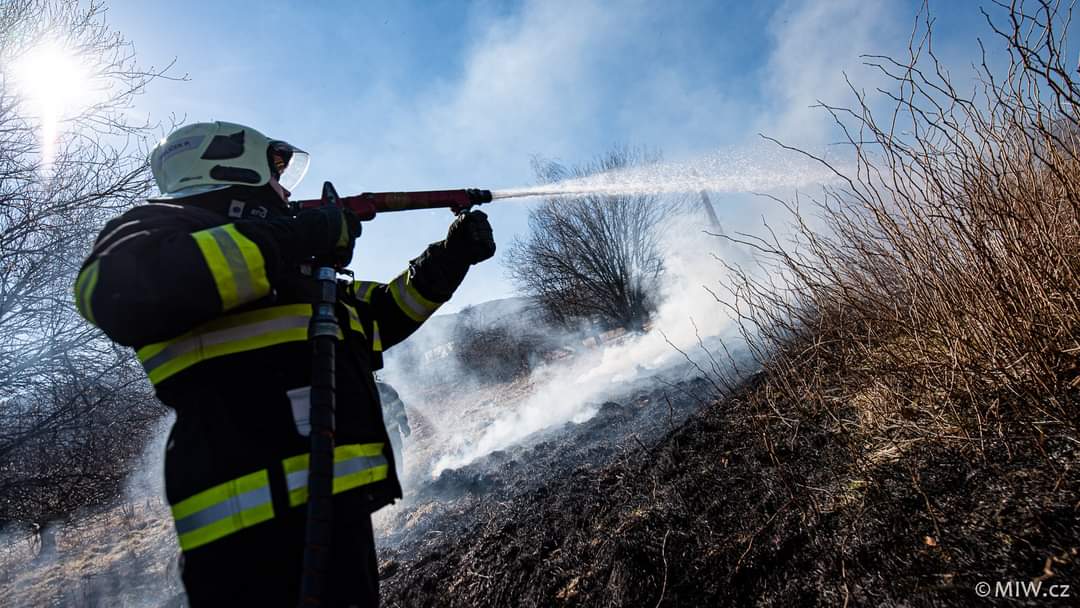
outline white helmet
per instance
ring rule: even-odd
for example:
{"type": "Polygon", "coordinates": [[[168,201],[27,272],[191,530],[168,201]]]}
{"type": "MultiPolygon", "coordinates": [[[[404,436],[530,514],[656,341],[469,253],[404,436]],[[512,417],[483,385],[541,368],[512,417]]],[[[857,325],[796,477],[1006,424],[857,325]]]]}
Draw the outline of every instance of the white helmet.
{"type": "Polygon", "coordinates": [[[255,129],[238,124],[218,121],[206,123],[195,123],[177,129],[155,147],[151,155],[151,168],[161,195],[150,200],[177,199],[235,186],[259,187],[268,184],[273,176],[285,190],[292,190],[305,175],[309,161],[308,154],[281,140],[271,140],[255,129]]]}

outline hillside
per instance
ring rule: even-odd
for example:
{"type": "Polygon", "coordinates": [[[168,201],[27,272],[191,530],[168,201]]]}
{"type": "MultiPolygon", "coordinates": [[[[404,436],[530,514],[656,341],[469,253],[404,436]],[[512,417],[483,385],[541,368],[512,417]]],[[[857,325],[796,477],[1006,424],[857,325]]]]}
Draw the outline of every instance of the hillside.
{"type": "MultiPolygon", "coordinates": [[[[709,405],[654,441],[626,439],[606,446],[610,456],[582,464],[569,455],[556,476],[513,493],[499,477],[476,476],[463,490],[470,505],[424,523],[440,533],[416,534],[383,562],[385,598],[389,606],[508,606],[595,605],[613,606],[800,605],[969,605],[977,600],[976,584],[983,581],[1044,581],[1046,587],[1076,584],[1080,546],[1080,454],[1076,437],[1062,438],[1023,453],[996,452],[976,466],[948,446],[921,445],[911,449],[852,454],[819,421],[799,419],[797,434],[775,443],[762,433],[761,417],[743,397],[760,388],[751,384],[741,394],[709,405]]],[[[579,444],[579,430],[513,458],[495,459],[489,466],[507,468],[579,444]]],[[[623,407],[612,403],[590,426],[624,427],[623,407]]],[[[1032,598],[1029,605],[1049,605],[1046,598],[1032,598]]]]}

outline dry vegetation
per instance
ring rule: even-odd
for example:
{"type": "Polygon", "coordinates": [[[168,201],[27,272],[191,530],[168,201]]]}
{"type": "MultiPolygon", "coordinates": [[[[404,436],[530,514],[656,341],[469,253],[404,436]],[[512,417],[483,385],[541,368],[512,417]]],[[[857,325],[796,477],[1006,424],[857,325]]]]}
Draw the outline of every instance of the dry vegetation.
{"type": "MultiPolygon", "coordinates": [[[[435,502],[396,516],[416,541],[384,554],[384,598],[388,606],[969,605],[978,581],[1036,581],[1072,587],[1072,602],[1080,591],[1080,339],[1080,87],[1063,52],[1067,18],[1054,2],[1035,1],[996,7],[990,25],[1009,52],[1003,71],[986,61],[977,93],[965,96],[933,54],[930,21],[921,24],[903,62],[876,56],[868,60],[894,79],[892,110],[882,113],[862,94],[855,109],[824,107],[844,130],[857,160],[856,169],[817,201],[789,203],[796,228],[794,240],[733,237],[761,252],[766,272],[736,270],[733,308],[762,371],[738,384],[719,362],[710,371],[712,386],[729,388],[724,398],[685,420],[664,417],[677,410],[662,390],[639,402],[607,403],[596,418],[549,441],[501,453],[413,489],[420,498],[451,488],[458,502],[445,502],[446,517],[431,515],[435,502]],[[633,434],[649,423],[661,441],[633,434]]],[[[447,408],[416,418],[419,440],[452,416],[483,425],[475,411],[447,408]]],[[[529,392],[521,381],[469,394],[476,407],[529,392]]],[[[432,386],[420,401],[438,402],[439,388],[432,386]]],[[[421,453],[410,468],[434,455],[421,453]]],[[[11,576],[0,584],[22,585],[11,576]]]]}
{"type": "MultiPolygon", "coordinates": [[[[934,54],[928,17],[916,29],[907,59],[868,58],[893,80],[891,110],[883,113],[853,87],[859,101],[854,110],[824,106],[847,135],[858,165],[819,200],[787,203],[796,227],[793,239],[733,237],[760,252],[765,271],[735,268],[733,311],[762,370],[744,383],[719,362],[708,372],[726,395],[654,446],[643,445],[636,457],[576,471],[490,510],[468,533],[469,543],[442,542],[388,579],[388,605],[532,606],[799,605],[971,605],[977,581],[1018,581],[1070,586],[1075,604],[1080,548],[1080,156],[1080,90],[1063,49],[1068,16],[1055,2],[1035,1],[993,6],[989,26],[1008,51],[1003,71],[983,61],[980,85],[971,96],[959,89],[934,54]]],[[[1054,604],[1045,597],[997,600],[1012,605],[1054,604]]]]}
{"type": "Polygon", "coordinates": [[[0,593],[5,606],[20,607],[61,606],[129,606],[180,607],[186,605],[178,573],[178,549],[168,505],[158,498],[123,502],[111,508],[87,512],[63,524],[54,524],[40,534],[8,535],[0,549],[0,593]]]}
{"type": "Polygon", "coordinates": [[[797,201],[789,206],[799,225],[794,241],[747,239],[773,262],[767,284],[742,272],[735,309],[766,376],[766,386],[754,395],[754,403],[770,413],[771,433],[796,432],[785,410],[826,421],[857,455],[867,445],[904,454],[928,442],[954,445],[975,463],[996,446],[1042,446],[1050,436],[1074,436],[1080,417],[1080,153],[1080,90],[1062,55],[1065,18],[1051,2],[1014,3],[1004,28],[990,24],[1007,43],[1011,61],[1003,79],[983,63],[978,94],[965,98],[933,53],[929,19],[917,31],[906,62],[875,56],[869,60],[895,81],[892,113],[873,113],[864,97],[856,110],[828,108],[846,134],[858,160],[856,175],[842,175],[845,187],[831,191],[812,206],[830,230],[824,233],[811,229],[797,201]]]}
{"type": "Polygon", "coordinates": [[[144,145],[158,126],[136,120],[128,112],[138,95],[156,78],[167,77],[166,70],[143,69],[136,62],[132,45],[107,25],[102,3],[70,0],[16,0],[0,3],[0,531],[9,525],[44,524],[86,506],[113,502],[150,434],[146,430],[164,415],[130,350],[115,347],[76,312],[71,288],[84,255],[105,220],[142,200],[151,184],[144,145]],[[48,132],[35,100],[24,92],[13,65],[50,45],[60,46],[79,59],[93,93],[85,106],[61,116],[52,145],[42,140],[48,132]]]}

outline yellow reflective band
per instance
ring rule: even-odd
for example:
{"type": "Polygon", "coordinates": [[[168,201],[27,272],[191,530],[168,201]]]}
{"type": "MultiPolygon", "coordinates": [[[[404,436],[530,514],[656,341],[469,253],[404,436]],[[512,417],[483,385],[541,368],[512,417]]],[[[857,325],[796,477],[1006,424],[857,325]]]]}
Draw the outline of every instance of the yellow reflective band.
{"type": "Polygon", "coordinates": [[[75,284],[75,298],[77,309],[84,318],[96,326],[96,321],[93,314],[92,307],[92,297],[98,278],[100,260],[96,260],[80,273],[75,284]]]}
{"type": "Polygon", "coordinates": [[[265,296],[270,292],[269,282],[266,275],[265,262],[259,249],[251,240],[241,234],[232,223],[196,232],[191,234],[201,251],[213,278],[224,310],[229,310],[243,304],[265,296]]]}
{"type": "MultiPolygon", "coordinates": [[[[370,444],[354,444],[339,446],[334,450],[334,467],[333,494],[337,494],[365,485],[386,479],[390,465],[383,454],[384,443],[372,443],[370,444]]],[[[297,506],[306,502],[308,498],[308,489],[307,485],[309,462],[309,454],[305,453],[283,460],[283,467],[286,477],[290,506],[297,506]]]]}
{"type": "Polygon", "coordinates": [[[306,341],[312,310],[311,304],[295,304],[257,310],[223,317],[209,322],[172,340],[149,345],[139,349],[137,355],[152,383],[156,384],[204,360],[290,342],[306,341]]]}
{"type": "Polygon", "coordinates": [[[353,294],[358,300],[366,303],[370,303],[374,290],[381,284],[377,282],[367,281],[354,281],[352,285],[353,294]]]}
{"type": "Polygon", "coordinates": [[[350,444],[335,447],[334,459],[336,463],[351,458],[365,456],[365,457],[378,456],[383,453],[384,447],[384,443],[371,443],[367,444],[350,444]]]}
{"type": "Polygon", "coordinates": [[[366,337],[366,333],[363,328],[360,322],[358,313],[354,307],[344,304],[344,305],[348,312],[349,316],[349,325],[352,330],[360,333],[366,337]]]}
{"type": "Polygon", "coordinates": [[[389,465],[383,453],[383,443],[374,444],[358,444],[341,446],[335,449],[335,474],[333,482],[333,494],[338,494],[365,485],[386,479],[388,475],[389,465]]]}
{"type": "Polygon", "coordinates": [[[269,487],[268,473],[266,469],[220,484],[183,500],[171,507],[178,534],[181,550],[188,551],[245,528],[270,519],[274,516],[269,487]]]}
{"type": "Polygon", "coordinates": [[[254,473],[225,482],[180,501],[171,507],[174,518],[181,519],[215,504],[223,501],[237,494],[243,493],[269,484],[267,470],[261,470],[254,473]]]}
{"type": "Polygon", "coordinates": [[[382,352],[382,345],[378,322],[377,320],[373,320],[373,345],[372,347],[375,352],[382,352]]]}
{"type": "Polygon", "coordinates": [[[223,310],[227,310],[238,304],[237,286],[232,279],[232,275],[223,253],[209,230],[196,232],[191,235],[196,242],[212,275],[219,295],[222,302],[223,310]]]}
{"type": "Polygon", "coordinates": [[[405,271],[389,284],[389,290],[398,307],[412,320],[419,323],[424,321],[434,313],[440,305],[425,298],[412,284],[409,271],[405,271]]]}
{"type": "Polygon", "coordinates": [[[309,466],[309,454],[305,453],[300,455],[288,458],[283,461],[283,466],[287,481],[292,482],[288,484],[289,494],[289,505],[292,507],[297,506],[306,502],[308,497],[307,478],[307,473],[309,466]],[[302,479],[302,484],[298,481],[302,479]]]}
{"type": "Polygon", "coordinates": [[[310,318],[312,314],[312,306],[308,304],[291,304],[265,308],[231,315],[223,316],[208,322],[187,333],[168,341],[148,345],[138,350],[140,360],[153,356],[170,344],[189,336],[217,331],[290,316],[302,316],[310,318]]]}
{"type": "Polygon", "coordinates": [[[223,227],[236,244],[243,258],[244,269],[249,276],[253,293],[250,299],[258,299],[270,293],[271,289],[266,272],[265,260],[260,250],[256,244],[237,230],[234,224],[228,224],[223,227]]]}

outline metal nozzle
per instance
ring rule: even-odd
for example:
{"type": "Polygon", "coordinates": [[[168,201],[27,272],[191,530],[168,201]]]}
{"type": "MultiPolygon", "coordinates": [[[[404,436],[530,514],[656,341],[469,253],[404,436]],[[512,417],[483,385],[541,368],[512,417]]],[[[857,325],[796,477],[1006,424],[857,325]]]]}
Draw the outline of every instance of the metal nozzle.
{"type": "Polygon", "coordinates": [[[491,202],[493,198],[491,190],[479,189],[466,189],[470,204],[476,205],[491,202]]]}

